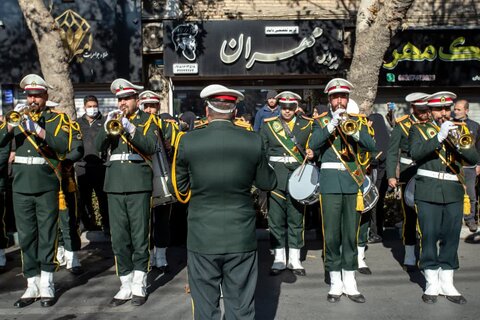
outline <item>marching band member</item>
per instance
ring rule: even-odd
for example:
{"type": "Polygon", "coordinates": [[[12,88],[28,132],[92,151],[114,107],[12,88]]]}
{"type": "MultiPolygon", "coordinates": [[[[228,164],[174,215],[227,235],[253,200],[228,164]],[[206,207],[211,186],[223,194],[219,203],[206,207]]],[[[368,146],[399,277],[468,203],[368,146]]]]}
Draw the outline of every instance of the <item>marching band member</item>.
{"type": "Polygon", "coordinates": [[[403,264],[406,271],[411,272],[415,270],[416,264],[415,248],[417,231],[417,215],[414,208],[408,206],[405,201],[405,191],[407,184],[415,175],[417,168],[415,163],[410,156],[408,140],[410,127],[415,123],[429,121],[431,114],[426,98],[428,94],[416,92],[406,96],[405,100],[409,103],[412,108],[412,114],[401,117],[395,120],[396,124],[392,131],[389,145],[387,153],[387,176],[389,187],[394,188],[400,185],[402,194],[402,203],[401,207],[403,215],[402,238],[405,250],[403,264]],[[397,178],[397,168],[398,164],[400,168],[399,175],[397,178]]]}
{"type": "Polygon", "coordinates": [[[310,160],[314,157],[313,151],[308,148],[308,140],[311,134],[312,126],[312,121],[305,117],[295,115],[301,96],[289,91],[283,91],[276,96],[280,110],[280,115],[265,120],[260,132],[264,142],[270,165],[274,168],[278,183],[276,189],[270,193],[269,200],[268,222],[269,226],[271,247],[274,251],[274,259],[271,269],[271,275],[277,275],[287,268],[297,275],[305,276],[306,272],[300,261],[300,251],[304,244],[304,206],[292,198],[288,192],[288,180],[292,172],[303,163],[305,157],[310,160]],[[287,263],[286,246],[288,246],[288,266],[287,263]]]}
{"type": "Polygon", "coordinates": [[[427,97],[430,110],[434,121],[418,122],[410,127],[409,144],[411,157],[417,164],[415,195],[415,204],[417,212],[421,247],[419,261],[419,266],[423,271],[426,281],[426,288],[422,298],[425,303],[435,303],[439,294],[444,295],[449,300],[458,304],[466,304],[466,299],[458,292],[453,283],[454,270],[459,268],[457,253],[463,216],[463,212],[469,213],[469,199],[465,189],[465,179],[461,168],[464,163],[472,165],[478,162],[478,155],[475,148],[470,148],[463,146],[451,136],[459,133],[463,133],[465,129],[446,119],[456,95],[450,92],[438,92],[427,97]]]}
{"type": "Polygon", "coordinates": [[[105,130],[100,130],[96,140],[97,151],[102,152],[110,151],[110,156],[108,160],[104,188],[107,193],[112,247],[115,257],[117,272],[121,282],[121,288],[109,304],[114,307],[120,305],[131,299],[132,304],[138,306],[144,304],[146,300],[146,285],[149,257],[148,246],[150,206],[150,201],[152,189],[152,171],[149,156],[155,152],[156,137],[155,132],[154,115],[147,114],[138,108],[139,101],[138,93],[143,87],[137,86],[124,79],[117,79],[111,83],[111,90],[116,96],[118,100],[118,110],[111,111],[108,115],[105,124],[105,130]]]}
{"type": "Polygon", "coordinates": [[[343,293],[355,302],[361,303],[365,302],[365,298],[357,289],[355,277],[355,271],[358,267],[357,254],[357,231],[359,227],[360,215],[357,211],[363,211],[363,197],[360,190],[365,178],[363,170],[358,161],[358,153],[362,150],[371,152],[375,150],[375,142],[368,132],[366,126],[360,125],[360,121],[355,117],[349,119],[350,128],[342,126],[347,123],[344,118],[350,92],[354,85],[340,77],[332,80],[326,85],[325,91],[328,95],[330,107],[330,111],[321,115],[314,123],[310,146],[318,156],[321,163],[320,178],[320,197],[321,209],[324,232],[324,255],[325,269],[330,275],[330,290],[327,296],[327,300],[333,303],[338,302],[343,293]],[[357,129],[351,128],[355,122],[357,129]]]}
{"type": "Polygon", "coordinates": [[[39,76],[35,74],[29,74],[22,79],[20,86],[27,95],[27,105],[17,105],[14,110],[17,114],[12,114],[0,130],[0,147],[14,139],[16,148],[15,159],[13,165],[13,202],[16,225],[22,256],[22,268],[28,284],[25,292],[19,300],[15,302],[14,306],[20,308],[30,305],[41,297],[41,307],[51,307],[55,302],[55,292],[53,278],[53,274],[57,267],[55,255],[58,223],[57,223],[59,208],[64,206],[64,195],[60,185],[61,175],[58,164],[67,151],[69,127],[65,122],[66,115],[54,113],[46,105],[50,86],[39,76]]]}

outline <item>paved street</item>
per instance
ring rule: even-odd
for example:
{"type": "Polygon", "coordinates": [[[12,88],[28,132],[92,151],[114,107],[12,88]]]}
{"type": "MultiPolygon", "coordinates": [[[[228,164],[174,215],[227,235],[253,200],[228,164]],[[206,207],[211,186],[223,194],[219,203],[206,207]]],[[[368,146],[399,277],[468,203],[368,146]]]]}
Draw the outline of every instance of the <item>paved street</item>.
{"type": "MultiPolygon", "coordinates": [[[[436,305],[427,305],[421,301],[423,278],[419,272],[410,275],[403,271],[400,265],[400,243],[397,230],[388,230],[383,244],[370,245],[366,254],[368,263],[373,272],[371,276],[357,275],[359,289],[366,297],[367,303],[359,305],[344,297],[339,304],[331,304],[326,301],[328,287],[324,282],[323,265],[321,259],[321,242],[314,239],[313,232],[309,233],[304,265],[307,271],[307,277],[302,278],[286,272],[277,277],[268,276],[268,271],[272,258],[269,254],[264,231],[259,242],[260,267],[256,298],[257,310],[257,319],[402,319],[475,319],[479,316],[480,288],[478,277],[480,270],[480,244],[465,243],[462,238],[459,252],[461,268],[456,274],[456,286],[469,301],[465,306],[458,306],[441,297],[436,305]]],[[[21,263],[18,249],[9,253],[8,269],[0,277],[0,319],[55,319],[59,320],[78,319],[191,319],[191,305],[189,295],[185,293],[184,287],[187,282],[185,249],[179,247],[171,248],[168,253],[172,271],[164,276],[155,271],[149,273],[150,293],[147,303],[141,307],[134,307],[129,304],[116,308],[109,308],[107,304],[119,288],[119,281],[115,274],[113,263],[113,256],[108,243],[93,243],[85,244],[81,259],[86,271],[82,276],[75,277],[63,269],[55,275],[58,302],[51,308],[41,308],[39,302],[23,309],[13,308],[13,302],[23,294],[25,282],[21,274],[21,263]]],[[[464,229],[463,234],[468,235],[464,229]]]]}

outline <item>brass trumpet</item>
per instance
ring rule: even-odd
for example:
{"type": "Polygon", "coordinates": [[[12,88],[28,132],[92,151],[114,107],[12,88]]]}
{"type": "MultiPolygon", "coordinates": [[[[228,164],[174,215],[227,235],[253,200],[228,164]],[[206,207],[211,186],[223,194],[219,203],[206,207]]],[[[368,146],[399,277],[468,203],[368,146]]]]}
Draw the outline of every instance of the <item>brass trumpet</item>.
{"type": "Polygon", "coordinates": [[[358,131],[359,127],[356,121],[350,118],[350,117],[346,112],[341,115],[340,128],[344,134],[349,136],[354,134],[358,131]]]}
{"type": "Polygon", "coordinates": [[[452,144],[459,149],[470,149],[474,144],[474,138],[472,134],[470,134],[468,129],[464,123],[453,122],[458,126],[454,129],[450,131],[449,132],[448,138],[451,144],[452,144]]]}
{"type": "Polygon", "coordinates": [[[24,109],[20,112],[13,110],[10,111],[6,113],[5,118],[5,122],[6,120],[7,124],[13,127],[19,126],[21,124],[24,115],[28,115],[30,112],[32,107],[37,105],[33,103],[24,109]]]}
{"type": "Polygon", "coordinates": [[[106,124],[107,133],[114,136],[122,134],[124,130],[123,124],[122,124],[121,120],[124,116],[124,113],[118,113],[116,118],[109,120],[106,124]]]}

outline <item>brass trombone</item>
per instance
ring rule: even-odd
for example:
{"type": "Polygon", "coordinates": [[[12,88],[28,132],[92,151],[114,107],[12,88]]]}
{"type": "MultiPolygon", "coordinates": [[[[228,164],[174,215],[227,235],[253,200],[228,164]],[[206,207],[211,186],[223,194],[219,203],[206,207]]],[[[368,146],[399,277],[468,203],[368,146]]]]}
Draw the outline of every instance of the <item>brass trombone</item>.
{"type": "Polygon", "coordinates": [[[116,136],[122,134],[124,130],[123,124],[122,124],[121,120],[124,116],[124,115],[123,111],[122,113],[118,113],[116,118],[109,120],[106,124],[106,129],[108,134],[116,136]]]}
{"type": "Polygon", "coordinates": [[[340,128],[345,135],[352,135],[356,133],[359,129],[359,127],[356,121],[350,118],[350,117],[346,112],[341,115],[340,128]]]}

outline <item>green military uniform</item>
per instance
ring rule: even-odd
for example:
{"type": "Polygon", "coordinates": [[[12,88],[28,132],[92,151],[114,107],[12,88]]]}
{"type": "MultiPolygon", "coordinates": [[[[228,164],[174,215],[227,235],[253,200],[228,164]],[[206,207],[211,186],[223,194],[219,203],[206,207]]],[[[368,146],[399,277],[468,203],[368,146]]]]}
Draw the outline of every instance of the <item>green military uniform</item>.
{"type": "MultiPolygon", "coordinates": [[[[271,248],[274,249],[289,247],[290,248],[301,249],[304,245],[304,214],[305,206],[301,204],[290,196],[288,192],[288,181],[292,172],[302,164],[304,157],[286,133],[282,125],[281,115],[264,120],[265,122],[260,131],[269,159],[270,165],[274,168],[278,183],[274,191],[271,192],[269,199],[268,224],[269,224],[271,248]]],[[[291,131],[297,142],[305,151],[312,129],[312,121],[301,116],[298,116],[293,119],[293,127],[291,131]]]]}
{"type": "MultiPolygon", "coordinates": [[[[415,175],[417,168],[410,155],[408,141],[409,130],[413,123],[418,122],[418,119],[413,115],[407,115],[396,120],[397,124],[392,131],[387,156],[387,162],[386,166],[387,174],[387,179],[398,177],[396,171],[398,162],[400,162],[400,172],[399,181],[401,184],[402,195],[404,195],[405,189],[407,184],[414,175],[415,175]]],[[[414,209],[406,205],[404,196],[402,196],[403,226],[402,233],[402,237],[404,245],[408,246],[416,244],[416,223],[417,217],[414,209]]]]}
{"type": "Polygon", "coordinates": [[[257,245],[255,229],[255,213],[250,192],[254,180],[257,187],[264,190],[274,189],[276,180],[274,173],[268,165],[261,138],[256,134],[234,126],[229,120],[213,120],[207,127],[186,133],[179,141],[175,165],[172,174],[172,184],[177,187],[176,194],[185,194],[190,187],[191,193],[188,211],[188,235],[187,239],[189,280],[194,308],[195,319],[212,319],[221,317],[218,303],[220,296],[218,285],[222,284],[226,318],[254,319],[255,309],[253,299],[257,278],[257,245]]]}
{"type": "MultiPolygon", "coordinates": [[[[375,152],[375,142],[368,132],[368,128],[364,125],[360,125],[358,142],[351,136],[345,136],[345,140],[340,136],[338,127],[331,135],[326,125],[331,121],[331,113],[323,113],[315,122],[313,126],[313,132],[310,142],[310,146],[319,157],[319,161],[322,165],[320,173],[320,195],[324,237],[324,259],[326,271],[357,270],[357,233],[361,216],[356,209],[359,187],[363,182],[364,175],[363,169],[358,162],[358,154],[362,151],[375,152]],[[337,157],[337,152],[341,157],[337,157]]],[[[351,117],[359,124],[358,117],[351,117]]]]}
{"type": "Polygon", "coordinates": [[[464,163],[470,165],[475,164],[478,160],[478,155],[475,148],[459,150],[452,148],[447,142],[441,143],[437,140],[438,126],[432,122],[415,124],[411,127],[409,137],[410,154],[418,166],[418,171],[416,176],[415,201],[421,238],[421,245],[419,265],[420,269],[436,269],[451,270],[459,268],[457,252],[462,222],[463,203],[465,191],[462,185],[463,175],[461,168],[464,163]],[[440,250],[438,251],[437,244],[440,240],[440,250]],[[455,174],[460,173],[459,180],[455,174]],[[427,175],[436,175],[436,177],[426,176],[427,175]]]}
{"type": "Polygon", "coordinates": [[[64,257],[59,258],[66,258],[67,269],[78,268],[80,264],[76,255],[72,266],[72,254],[80,250],[81,246],[80,234],[78,229],[77,202],[77,186],[75,180],[75,174],[73,164],[83,158],[84,152],[82,137],[78,123],[71,121],[69,124],[70,129],[69,142],[69,151],[62,163],[62,188],[64,192],[67,206],[59,211],[59,225],[61,233],[59,239],[59,248],[62,247],[67,251],[64,257]]]}
{"type": "Polygon", "coordinates": [[[27,132],[22,125],[15,127],[11,132],[7,131],[7,125],[0,129],[0,145],[4,145],[14,139],[16,147],[16,154],[13,166],[13,203],[20,246],[22,251],[23,270],[24,276],[28,278],[37,276],[41,271],[54,272],[57,266],[54,261],[56,246],[57,230],[59,179],[50,165],[59,170],[59,159],[68,151],[68,126],[65,126],[66,115],[54,113],[47,107],[41,112],[36,123],[46,131],[45,141],[34,134],[27,132]],[[34,144],[40,148],[41,153],[37,151],[34,144]]]}
{"type": "Polygon", "coordinates": [[[96,140],[96,145],[99,152],[105,152],[110,148],[110,157],[106,165],[107,169],[105,178],[104,191],[108,194],[109,216],[112,240],[112,246],[116,260],[117,274],[123,277],[135,270],[147,272],[149,256],[148,251],[149,218],[150,212],[150,200],[152,188],[152,171],[148,163],[140,156],[138,152],[148,157],[155,152],[155,145],[156,139],[155,132],[154,115],[145,114],[142,110],[138,110],[129,120],[136,128],[133,138],[128,134],[114,136],[108,135],[104,130],[100,130],[96,140]]]}
{"type": "MultiPolygon", "coordinates": [[[[151,221],[151,234],[150,249],[155,251],[150,261],[151,265],[158,268],[162,271],[166,271],[168,264],[166,257],[166,247],[168,247],[170,243],[170,218],[172,210],[172,204],[168,204],[164,205],[160,205],[152,208],[151,221]]],[[[155,122],[163,136],[163,140],[165,143],[166,152],[170,161],[175,142],[178,135],[178,127],[175,121],[167,119],[165,120],[155,116],[155,122]]]]}

